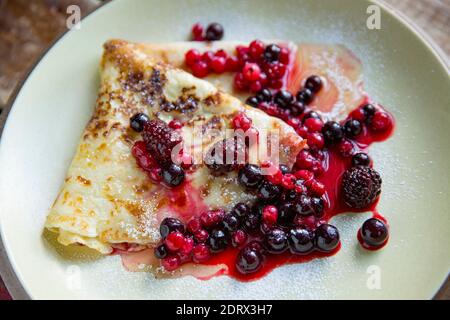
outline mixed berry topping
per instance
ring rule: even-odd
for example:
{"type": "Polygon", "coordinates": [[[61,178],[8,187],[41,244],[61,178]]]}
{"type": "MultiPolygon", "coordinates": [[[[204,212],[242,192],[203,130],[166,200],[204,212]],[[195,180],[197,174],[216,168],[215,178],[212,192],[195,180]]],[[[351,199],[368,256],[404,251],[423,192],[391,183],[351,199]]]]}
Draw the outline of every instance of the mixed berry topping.
{"type": "Polygon", "coordinates": [[[342,184],[342,188],[344,200],[347,205],[353,208],[363,208],[367,207],[377,199],[381,192],[381,185],[382,181],[378,172],[371,168],[366,166],[358,166],[348,169],[344,174],[342,184]]]}
{"type": "Polygon", "coordinates": [[[171,157],[173,148],[182,142],[182,138],[180,134],[175,130],[171,129],[164,121],[157,119],[149,121],[145,124],[143,133],[142,134],[143,139],[146,144],[147,148],[151,155],[153,155],[158,162],[162,164],[166,164],[171,162],[171,157]]]}

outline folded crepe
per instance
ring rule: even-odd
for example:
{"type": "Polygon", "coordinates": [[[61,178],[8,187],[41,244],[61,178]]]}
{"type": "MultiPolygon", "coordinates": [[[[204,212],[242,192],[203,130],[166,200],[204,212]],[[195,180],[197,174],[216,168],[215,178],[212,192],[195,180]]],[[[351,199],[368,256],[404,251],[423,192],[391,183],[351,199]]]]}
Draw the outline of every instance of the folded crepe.
{"type": "Polygon", "coordinates": [[[199,164],[193,173],[188,175],[182,187],[172,189],[153,183],[137,164],[131,152],[134,142],[142,138],[130,128],[130,117],[139,112],[147,113],[151,119],[157,118],[167,123],[175,118],[185,123],[181,132],[188,147],[196,125],[200,120],[203,130],[202,148],[208,149],[221,139],[209,131],[231,128],[231,118],[240,113],[244,113],[252,119],[254,127],[261,132],[266,130],[280,141],[279,156],[281,163],[292,166],[298,153],[305,146],[305,140],[298,136],[292,128],[282,121],[272,117],[257,109],[245,105],[238,99],[224,92],[231,92],[230,75],[222,75],[208,81],[198,79],[175,67],[184,67],[182,60],[187,44],[159,45],[141,45],[113,39],[105,44],[101,65],[101,84],[94,112],[83,134],[61,189],[46,219],[45,228],[58,234],[57,240],[64,245],[83,244],[104,254],[111,253],[115,247],[125,244],[151,246],[160,241],[159,224],[166,217],[176,217],[184,221],[206,210],[222,208],[228,210],[237,203],[252,201],[255,196],[242,188],[237,182],[237,174],[232,172],[224,176],[212,176],[205,164],[199,164]],[[212,83],[220,85],[220,91],[212,83]],[[167,102],[173,107],[167,109],[167,102]]]}

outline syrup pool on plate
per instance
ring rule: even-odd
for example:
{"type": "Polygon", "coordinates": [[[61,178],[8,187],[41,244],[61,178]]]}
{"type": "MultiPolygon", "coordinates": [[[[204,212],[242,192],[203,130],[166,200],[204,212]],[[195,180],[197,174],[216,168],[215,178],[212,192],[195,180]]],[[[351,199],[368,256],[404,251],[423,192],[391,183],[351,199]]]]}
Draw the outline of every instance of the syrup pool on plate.
{"type": "MultiPolygon", "coordinates": [[[[138,271],[144,265],[150,265],[171,275],[191,275],[203,280],[219,275],[227,275],[243,281],[258,279],[277,267],[289,263],[298,263],[333,255],[340,249],[339,231],[328,222],[334,215],[350,212],[373,212],[373,217],[362,225],[357,236],[363,247],[369,250],[376,250],[386,245],[388,238],[388,225],[386,219],[377,212],[376,207],[381,191],[381,179],[368,153],[371,143],[381,142],[390,137],[395,127],[392,115],[382,107],[371,101],[362,89],[360,61],[345,47],[338,45],[317,45],[303,44],[296,47],[281,43],[266,43],[256,40],[245,46],[237,46],[235,56],[222,51],[201,53],[190,49],[186,54],[187,69],[200,78],[212,73],[234,73],[234,90],[248,93],[248,104],[282,120],[293,127],[300,136],[307,140],[308,146],[299,153],[292,169],[280,165],[270,176],[261,177],[258,165],[246,165],[238,170],[238,179],[245,189],[253,189],[258,196],[256,203],[241,203],[229,212],[218,209],[208,211],[196,189],[189,183],[189,170],[196,169],[161,165],[144,151],[152,147],[151,139],[146,139],[145,116],[135,116],[144,123],[132,122],[132,127],[143,131],[144,143],[138,142],[133,152],[138,164],[153,181],[161,182],[161,186],[169,195],[163,205],[172,207],[175,217],[160,217],[162,241],[156,248],[120,248],[115,251],[120,254],[127,270],[138,271]]],[[[241,113],[232,122],[235,128],[251,129],[251,120],[241,113]]],[[[168,136],[174,133],[160,123],[162,132],[168,136]]]]}

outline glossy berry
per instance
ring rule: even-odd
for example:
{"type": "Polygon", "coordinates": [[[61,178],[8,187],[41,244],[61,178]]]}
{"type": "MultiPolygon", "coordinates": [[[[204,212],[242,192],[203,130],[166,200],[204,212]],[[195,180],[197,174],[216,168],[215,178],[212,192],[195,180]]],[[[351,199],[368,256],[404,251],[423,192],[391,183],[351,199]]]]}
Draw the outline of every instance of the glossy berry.
{"type": "Polygon", "coordinates": [[[162,176],[163,180],[168,186],[175,187],[179,185],[184,181],[185,177],[185,173],[182,167],[176,164],[172,163],[167,167],[162,170],[162,176]]]}
{"type": "Polygon", "coordinates": [[[255,40],[251,42],[249,46],[249,53],[252,58],[256,60],[258,60],[264,52],[265,48],[265,46],[263,42],[259,40],[255,40]]]}
{"type": "Polygon", "coordinates": [[[249,189],[256,189],[262,181],[263,177],[261,173],[261,169],[259,166],[251,164],[247,164],[239,171],[238,178],[240,183],[245,187],[249,189]]]}
{"type": "Polygon", "coordinates": [[[260,199],[267,200],[272,200],[277,198],[281,193],[281,189],[279,186],[267,181],[264,181],[260,186],[258,190],[258,195],[260,199]]]}
{"type": "Polygon", "coordinates": [[[275,44],[269,44],[265,49],[264,54],[264,58],[267,62],[271,62],[278,61],[280,56],[281,48],[275,44]]]}
{"type": "Polygon", "coordinates": [[[330,252],[334,250],[338,246],[340,237],[337,228],[332,225],[328,224],[321,224],[315,231],[315,245],[318,250],[324,252],[330,252]]]}
{"type": "Polygon", "coordinates": [[[216,209],[218,210],[209,210],[205,212],[203,212],[200,216],[200,221],[201,225],[205,228],[212,228],[220,224],[225,216],[225,212],[220,209],[216,209]]]}
{"type": "Polygon", "coordinates": [[[246,80],[251,82],[252,81],[260,80],[259,79],[261,73],[261,70],[258,64],[254,63],[247,62],[242,70],[242,72],[246,80]]]}
{"type": "Polygon", "coordinates": [[[376,111],[376,107],[374,105],[370,104],[365,104],[367,105],[362,106],[361,110],[362,109],[366,117],[366,119],[370,119],[375,113],[376,111]]]}
{"type": "Polygon", "coordinates": [[[283,108],[287,108],[293,103],[294,99],[293,95],[288,91],[286,90],[280,90],[275,94],[274,101],[279,107],[283,108]]]}
{"type": "Polygon", "coordinates": [[[302,102],[306,105],[307,105],[313,101],[314,96],[313,92],[309,89],[308,88],[304,88],[297,93],[297,100],[302,102]]]}
{"type": "Polygon", "coordinates": [[[344,132],[341,126],[336,122],[332,121],[327,121],[329,122],[326,122],[322,129],[322,133],[325,139],[326,143],[331,144],[337,143],[337,142],[341,141],[344,137],[344,132]]]}
{"type": "Polygon", "coordinates": [[[225,250],[228,245],[229,240],[227,235],[223,230],[219,229],[216,229],[212,231],[208,240],[209,240],[209,246],[212,252],[219,252],[225,250]]]}
{"type": "Polygon", "coordinates": [[[301,254],[299,255],[310,253],[314,248],[314,241],[315,237],[313,232],[307,228],[301,226],[293,228],[289,231],[288,238],[288,242],[291,253],[296,254],[301,254]]]}
{"type": "Polygon", "coordinates": [[[186,237],[182,246],[179,250],[180,254],[187,256],[189,256],[192,252],[194,245],[194,241],[192,237],[186,237]]]}
{"type": "Polygon", "coordinates": [[[248,213],[243,219],[243,224],[246,230],[250,231],[250,232],[258,229],[260,225],[261,219],[261,215],[252,211],[253,212],[248,213]]]}
{"type": "Polygon", "coordinates": [[[342,181],[342,188],[344,200],[347,205],[353,208],[366,208],[377,199],[381,192],[381,185],[382,181],[379,173],[370,167],[362,166],[357,166],[349,169],[344,173],[342,181]]]}
{"type": "Polygon", "coordinates": [[[253,107],[257,107],[259,105],[260,101],[256,96],[251,96],[247,98],[245,103],[248,105],[252,106],[253,107]]]}
{"type": "Polygon", "coordinates": [[[160,226],[160,232],[161,236],[164,240],[169,234],[169,233],[179,231],[177,232],[184,233],[185,229],[183,223],[179,220],[175,218],[172,218],[168,217],[163,220],[160,226]]]}
{"type": "Polygon", "coordinates": [[[361,152],[360,153],[356,153],[352,158],[352,165],[355,166],[369,166],[371,162],[371,160],[369,156],[365,153],[361,152]]]}
{"type": "Polygon", "coordinates": [[[155,247],[154,252],[155,257],[159,259],[163,259],[163,258],[167,257],[168,253],[168,249],[167,248],[164,244],[160,244],[159,246],[155,247]]]}
{"type": "Polygon", "coordinates": [[[138,132],[142,132],[144,129],[145,124],[150,120],[148,116],[146,114],[142,113],[138,113],[131,117],[130,120],[130,126],[134,131],[138,132]]]}
{"type": "Polygon", "coordinates": [[[288,225],[292,223],[296,213],[295,212],[294,204],[291,202],[284,202],[280,204],[279,204],[277,208],[278,210],[278,222],[282,225],[288,225]]]}
{"type": "Polygon", "coordinates": [[[184,245],[185,239],[184,235],[180,232],[176,231],[169,233],[165,240],[165,244],[168,249],[173,252],[174,252],[180,249],[184,245]]]}
{"type": "Polygon", "coordinates": [[[189,231],[192,234],[194,234],[202,228],[201,223],[199,219],[195,217],[188,221],[186,228],[188,232],[189,231]]]}
{"type": "Polygon", "coordinates": [[[211,253],[209,247],[203,243],[201,243],[194,246],[192,251],[193,257],[194,262],[199,263],[204,262],[210,259],[211,253]]]}
{"type": "Polygon", "coordinates": [[[145,141],[147,149],[152,156],[161,164],[171,163],[171,157],[172,149],[179,144],[182,143],[182,138],[180,134],[175,130],[171,129],[166,123],[158,119],[154,119],[146,123],[142,135],[144,141],[145,141]]]}
{"type": "Polygon", "coordinates": [[[257,92],[256,96],[260,102],[268,102],[272,101],[272,94],[270,90],[266,88],[265,88],[257,92]]]}
{"type": "Polygon", "coordinates": [[[194,237],[197,242],[202,243],[207,241],[209,237],[209,233],[205,230],[203,229],[201,229],[196,232],[195,231],[194,237]]]}
{"type": "Polygon", "coordinates": [[[378,219],[374,218],[370,218],[364,222],[360,230],[361,239],[365,242],[364,243],[371,247],[377,247],[383,245],[386,241],[388,237],[388,229],[385,223],[378,219]]]}
{"type": "Polygon", "coordinates": [[[211,60],[211,68],[215,73],[220,74],[226,71],[226,57],[216,56],[211,60]]]}
{"type": "MultiPolygon", "coordinates": [[[[245,154],[245,145],[243,139],[230,139],[224,139],[215,143],[207,153],[204,159],[206,165],[214,176],[219,176],[237,169],[240,163],[244,162],[245,154]]],[[[239,126],[243,125],[247,126],[248,122],[244,122],[244,117],[238,119],[239,115],[234,118],[235,125],[239,126]]],[[[251,120],[246,117],[245,118],[249,120],[251,125],[251,120]]]]}
{"type": "Polygon", "coordinates": [[[314,111],[310,111],[308,112],[304,115],[303,120],[305,121],[310,118],[322,119],[321,118],[321,116],[316,112],[314,111]]]}
{"type": "Polygon", "coordinates": [[[177,255],[171,255],[161,260],[161,264],[167,272],[168,271],[173,271],[177,269],[181,264],[181,260],[179,256],[177,255]]]}
{"type": "Polygon", "coordinates": [[[262,216],[262,220],[265,224],[270,225],[275,225],[278,219],[278,211],[276,207],[272,205],[268,205],[263,208],[262,216]]]}
{"type": "Polygon", "coordinates": [[[204,30],[203,26],[199,23],[197,23],[193,25],[192,30],[192,39],[195,41],[203,41],[204,39],[204,35],[203,37],[204,30]]]}
{"type": "Polygon", "coordinates": [[[313,208],[311,202],[311,197],[305,195],[301,195],[299,199],[294,203],[294,210],[296,214],[303,216],[308,216],[313,214],[314,213],[313,208]]]}
{"type": "Polygon", "coordinates": [[[318,218],[322,217],[324,212],[325,206],[324,201],[322,198],[316,197],[311,197],[311,206],[313,213],[314,216],[318,218]]]}
{"type": "Polygon", "coordinates": [[[370,128],[374,131],[384,131],[388,129],[392,124],[392,122],[390,116],[385,112],[380,111],[375,113],[370,121],[370,128]]]}
{"type": "Polygon", "coordinates": [[[192,73],[195,77],[202,78],[206,77],[209,73],[209,69],[208,64],[204,61],[197,61],[191,66],[192,72],[192,73]]]}
{"type": "Polygon", "coordinates": [[[224,229],[230,232],[234,231],[235,230],[239,227],[240,223],[240,220],[236,215],[229,213],[225,215],[222,222],[224,229]]]}
{"type": "Polygon", "coordinates": [[[286,190],[293,190],[295,187],[295,183],[296,179],[294,175],[289,173],[284,175],[283,175],[282,179],[281,184],[286,190]]]}
{"type": "Polygon", "coordinates": [[[308,146],[312,149],[316,149],[320,150],[324,148],[325,144],[325,140],[323,135],[321,133],[317,132],[307,133],[307,142],[308,146]]]}
{"type": "Polygon", "coordinates": [[[304,121],[304,125],[308,130],[310,132],[319,132],[322,130],[323,124],[322,120],[317,118],[314,118],[310,117],[312,118],[308,118],[304,121]]]}
{"type": "Polygon", "coordinates": [[[236,262],[236,267],[238,271],[242,274],[247,274],[252,273],[257,271],[261,268],[264,258],[261,251],[248,247],[244,247],[239,253],[236,262]]]}
{"type": "Polygon", "coordinates": [[[205,39],[209,41],[215,41],[223,39],[224,31],[223,26],[218,23],[211,23],[207,28],[205,34],[205,39]]]}
{"type": "Polygon", "coordinates": [[[346,139],[345,139],[340,142],[339,141],[338,147],[339,153],[344,157],[348,157],[354,154],[354,146],[353,144],[350,140],[346,139]]]}
{"type": "Polygon", "coordinates": [[[350,138],[356,137],[357,136],[361,133],[362,129],[362,127],[361,123],[357,120],[353,119],[350,119],[346,121],[343,128],[346,136],[350,138]]]}
{"type": "Polygon", "coordinates": [[[251,210],[251,208],[247,205],[243,203],[237,203],[230,212],[238,217],[243,217],[248,214],[251,210]]]}
{"type": "Polygon", "coordinates": [[[282,174],[286,174],[291,173],[291,171],[288,166],[281,164],[280,163],[279,168],[282,174]]]}
{"type": "Polygon", "coordinates": [[[185,61],[187,66],[191,67],[197,62],[201,60],[201,53],[196,49],[191,49],[185,53],[185,61]]]}
{"type": "Polygon", "coordinates": [[[247,233],[243,230],[239,230],[241,229],[234,231],[231,236],[232,244],[235,247],[240,247],[245,244],[248,238],[247,233]]]}
{"type": "Polygon", "coordinates": [[[289,109],[291,113],[292,116],[298,116],[300,115],[304,112],[305,108],[305,104],[299,101],[294,101],[289,107],[289,109]]]}
{"type": "Polygon", "coordinates": [[[312,75],[306,79],[304,87],[310,90],[314,93],[317,93],[321,89],[323,85],[322,81],[320,77],[316,75],[312,75]]]}
{"type": "Polygon", "coordinates": [[[288,245],[286,232],[281,229],[277,228],[274,228],[269,231],[265,236],[264,241],[264,245],[268,252],[272,253],[273,254],[279,254],[283,252],[287,249],[288,245]]]}

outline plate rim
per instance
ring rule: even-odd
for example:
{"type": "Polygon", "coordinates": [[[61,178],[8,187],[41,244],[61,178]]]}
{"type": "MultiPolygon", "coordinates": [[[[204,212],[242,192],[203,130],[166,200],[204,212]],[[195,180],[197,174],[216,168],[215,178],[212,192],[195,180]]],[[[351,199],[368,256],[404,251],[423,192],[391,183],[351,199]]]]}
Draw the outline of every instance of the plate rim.
{"type": "MultiPolygon", "coordinates": [[[[380,6],[385,13],[389,14],[417,37],[433,55],[443,68],[450,74],[450,59],[428,34],[426,33],[404,14],[387,3],[383,0],[365,0],[368,2],[380,6]]],[[[0,225],[0,275],[9,293],[14,300],[32,300],[32,296],[26,289],[17,275],[15,269],[10,260],[8,250],[4,245],[3,233],[0,225]]],[[[68,29],[63,32],[55,39],[51,43],[40,55],[26,73],[22,77],[11,94],[0,116],[0,145],[2,142],[1,138],[5,127],[7,123],[9,114],[20,92],[32,73],[49,51],[67,35],[72,30],[68,29]]],[[[450,298],[450,270],[441,285],[436,291],[432,298],[437,300],[450,298]]],[[[82,21],[108,6],[114,1],[106,0],[105,3],[94,9],[84,16],[81,20],[82,21]]]]}

